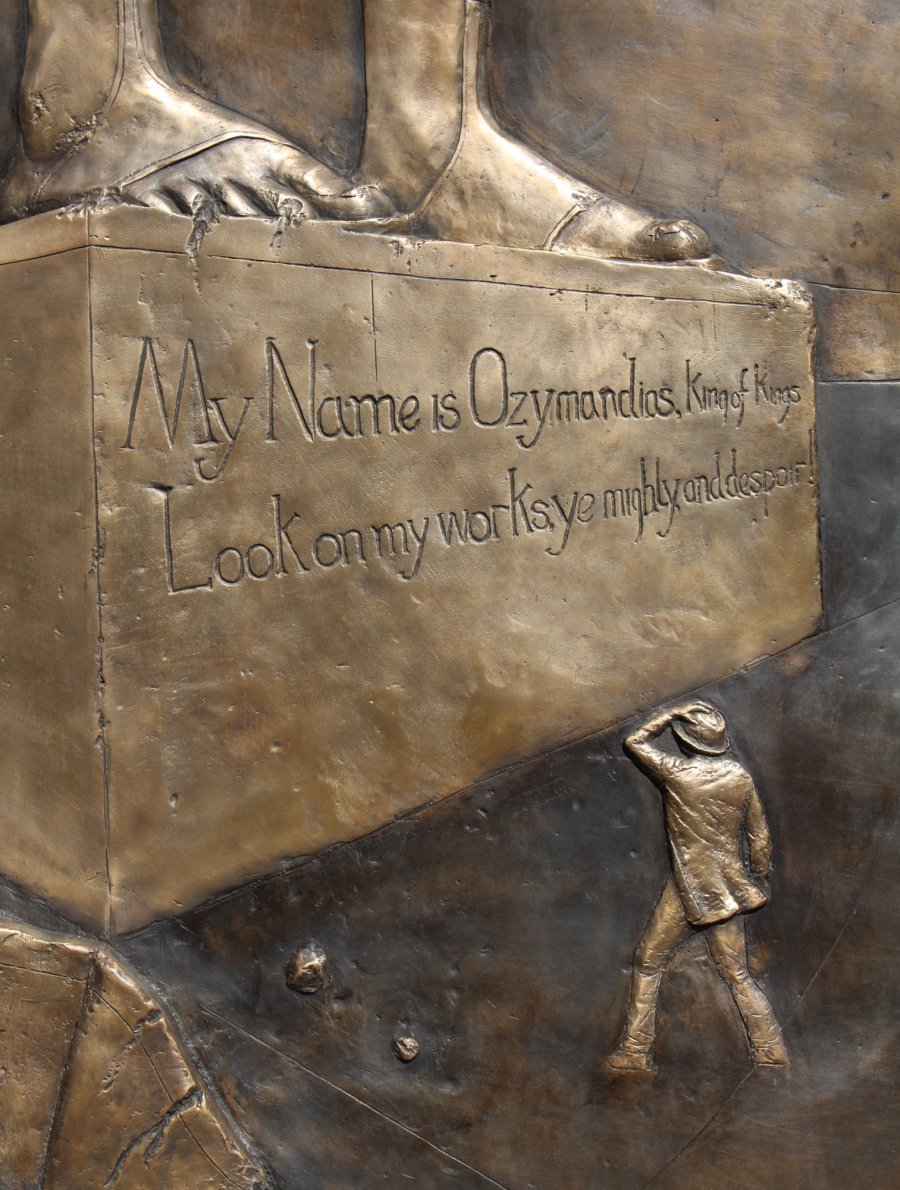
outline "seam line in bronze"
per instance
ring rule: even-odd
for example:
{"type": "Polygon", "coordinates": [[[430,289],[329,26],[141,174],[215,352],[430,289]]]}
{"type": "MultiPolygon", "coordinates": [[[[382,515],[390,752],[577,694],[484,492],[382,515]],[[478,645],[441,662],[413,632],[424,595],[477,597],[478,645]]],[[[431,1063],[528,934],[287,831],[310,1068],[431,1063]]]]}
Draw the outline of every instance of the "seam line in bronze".
{"type": "Polygon", "coordinates": [[[419,1133],[321,1075],[296,1059],[280,1050],[248,1030],[211,1009],[201,1005],[200,1010],[203,1014],[218,1020],[224,1025],[240,1033],[259,1045],[277,1054],[290,1064],[303,1071],[311,1077],[351,1100],[406,1133],[414,1137],[455,1164],[472,1172],[500,1190],[512,1190],[506,1186],[430,1141],[419,1133]]]}
{"type": "MultiPolygon", "coordinates": [[[[230,256],[223,253],[206,253],[201,259],[234,261],[238,259],[278,266],[363,274],[373,276],[410,280],[480,284],[495,284],[492,280],[480,277],[451,277],[426,274],[407,274],[383,270],[355,268],[351,266],[274,260],[246,255],[230,256]]],[[[654,296],[635,292],[623,292],[598,288],[587,289],[576,286],[566,286],[566,292],[602,297],[659,302],[683,302],[712,305],[725,305],[753,309],[761,307],[762,302],[736,301],[726,296],[710,298],[669,295],[654,296]]],[[[185,253],[166,249],[118,245],[91,241],[66,248],[9,261],[1,267],[17,266],[86,250],[111,251],[156,255],[178,258],[185,253]]],[[[560,289],[558,285],[540,285],[532,283],[503,280],[506,287],[554,293],[560,289]]],[[[861,290],[857,292],[889,293],[893,295],[894,291],[861,290]]],[[[613,260],[609,263],[625,266],[630,262],[613,260]]],[[[819,283],[807,283],[811,287],[819,283]]],[[[669,265],[655,265],[665,268],[669,265]]]]}
{"type": "Polygon", "coordinates": [[[709,1129],[722,1114],[727,1106],[756,1071],[752,1068],[746,1072],[694,1135],[690,1137],[678,1151],[645,1183],[641,1186],[640,1190],[648,1190],[662,1175],[679,1162],[682,1156],[692,1148],[709,1129]]]}
{"type": "MultiPolygon", "coordinates": [[[[164,1095],[169,1100],[170,1106],[166,1113],[155,1124],[132,1143],[136,1146],[136,1142],[146,1137],[149,1132],[158,1127],[159,1123],[168,1116],[175,1114],[198,1148],[212,1165],[230,1185],[235,1186],[237,1190],[242,1190],[241,1184],[235,1182],[217,1163],[201,1143],[184,1117],[186,1110],[195,1105],[193,1099],[199,1094],[201,1100],[210,1108],[210,1098],[194,1080],[193,1090],[177,1101],[168,1089],[151,1054],[147,1050],[142,1037],[137,1035],[137,1043],[157,1078],[164,1095]],[[176,1113],[175,1110],[189,1097],[192,1101],[176,1113]]],[[[100,995],[101,1002],[116,1015],[128,1029],[133,1029],[128,1021],[108,999],[100,995]]],[[[182,1031],[182,1046],[186,1045],[182,1031]]],[[[191,1070],[192,1075],[196,1072],[191,1070]]]]}
{"type": "Polygon", "coordinates": [[[78,1011],[74,1018],[65,1061],[61,1073],[50,1127],[40,1169],[40,1186],[42,1190],[45,1184],[47,1168],[66,1093],[69,1071],[80,1033],[85,1012],[92,992],[95,975],[95,959],[93,954],[90,958],[78,1011]]]}
{"type": "Polygon", "coordinates": [[[13,267],[50,259],[86,250],[94,245],[84,243],[64,248],[53,251],[8,261],[0,265],[1,268],[13,267]]]}
{"type": "Polygon", "coordinates": [[[832,283],[821,282],[812,280],[807,280],[803,283],[811,288],[816,288],[832,290],[838,292],[862,293],[900,297],[900,290],[872,288],[859,286],[839,285],[832,283]]]}
{"type": "MultiPolygon", "coordinates": [[[[209,253],[207,259],[235,260],[240,259],[282,267],[344,272],[414,281],[432,281],[446,283],[495,285],[496,281],[483,277],[441,276],[421,273],[411,274],[366,268],[362,269],[344,265],[272,260],[244,255],[239,257],[216,253],[209,253]]],[[[611,298],[658,302],[672,301],[714,305],[726,305],[754,309],[761,308],[763,302],[735,301],[727,297],[706,298],[671,295],[656,296],[639,293],[626,293],[604,289],[587,289],[573,285],[565,285],[565,291],[569,293],[611,298]]],[[[503,279],[504,287],[555,293],[560,291],[560,285],[546,285],[503,279]]],[[[135,252],[140,251],[152,251],[177,258],[182,254],[156,249],[125,248],[113,245],[95,245],[90,246],[100,249],[135,252]]],[[[668,268],[668,264],[653,267],[668,268]]]]}
{"type": "Polygon", "coordinates": [[[858,911],[859,903],[863,890],[870,886],[872,875],[879,858],[879,843],[885,846],[893,841],[893,837],[900,817],[900,803],[898,805],[882,840],[873,839],[865,869],[860,876],[852,903],[839,930],[822,960],[804,987],[798,994],[794,1005],[786,1020],[792,1020],[801,1006],[807,994],[835,953],[851,921],[858,911]]]}
{"type": "MultiPolygon", "coordinates": [[[[88,250],[87,257],[87,302],[89,345],[89,367],[91,392],[90,411],[94,514],[95,518],[95,565],[97,590],[97,695],[98,735],[97,746],[101,749],[104,837],[104,871],[107,895],[106,938],[110,937],[114,930],[114,919],[110,862],[110,818],[109,773],[110,761],[109,746],[106,734],[103,615],[102,598],[102,535],[100,518],[99,467],[96,430],[94,356],[95,345],[93,321],[93,275],[91,254],[88,250]]],[[[91,233],[89,212],[85,221],[88,239],[91,233]]]]}

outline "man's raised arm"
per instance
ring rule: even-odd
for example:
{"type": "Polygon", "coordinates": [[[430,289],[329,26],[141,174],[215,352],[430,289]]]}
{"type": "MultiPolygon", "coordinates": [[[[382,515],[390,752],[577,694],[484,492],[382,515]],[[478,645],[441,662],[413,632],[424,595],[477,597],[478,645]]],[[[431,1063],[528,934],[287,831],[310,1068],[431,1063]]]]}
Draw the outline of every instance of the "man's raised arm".
{"type": "Polygon", "coordinates": [[[655,713],[640,727],[628,735],[624,741],[625,750],[652,773],[658,775],[664,775],[674,767],[677,759],[650,742],[671,724],[673,720],[690,712],[698,704],[688,703],[655,713]]]}

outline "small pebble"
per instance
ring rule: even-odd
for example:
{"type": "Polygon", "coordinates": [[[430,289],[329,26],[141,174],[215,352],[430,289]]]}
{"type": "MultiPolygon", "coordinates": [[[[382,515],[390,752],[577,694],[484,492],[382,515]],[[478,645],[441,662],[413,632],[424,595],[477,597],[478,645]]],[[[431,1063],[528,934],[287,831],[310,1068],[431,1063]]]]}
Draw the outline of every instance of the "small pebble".
{"type": "Polygon", "coordinates": [[[417,1040],[411,1036],[396,1036],[393,1041],[393,1049],[396,1057],[402,1062],[407,1063],[411,1062],[418,1056],[420,1048],[417,1040]]]}
{"type": "Polygon", "coordinates": [[[322,950],[314,946],[308,946],[301,949],[291,957],[286,966],[285,975],[287,986],[299,994],[309,995],[320,991],[324,985],[326,977],[326,956],[322,950]]]}

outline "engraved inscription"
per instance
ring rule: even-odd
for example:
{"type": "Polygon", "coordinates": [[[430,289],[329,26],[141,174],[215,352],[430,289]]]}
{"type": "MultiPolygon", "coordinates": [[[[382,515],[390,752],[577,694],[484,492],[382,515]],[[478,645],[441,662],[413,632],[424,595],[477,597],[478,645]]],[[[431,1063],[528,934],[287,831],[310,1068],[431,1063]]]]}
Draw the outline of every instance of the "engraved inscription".
{"type": "Polygon", "coordinates": [[[206,849],[238,834],[243,846],[228,856],[230,883],[382,824],[396,814],[466,785],[511,760],[623,719],[643,700],[661,701],[808,635],[820,612],[810,303],[790,286],[688,270],[596,269],[547,254],[503,258],[451,245],[419,245],[320,227],[271,247],[269,236],[239,244],[227,236],[192,269],[179,253],[103,252],[104,268],[122,274],[119,290],[96,286],[93,393],[107,694],[113,782],[134,781],[130,812],[116,818],[118,857],[140,873],[122,894],[124,921],[138,902],[164,914],[174,895],[207,895],[225,879],[205,863],[206,849]],[[160,882],[152,858],[160,847],[186,857],[175,878],[160,882]],[[601,292],[622,282],[641,296],[601,292]],[[135,715],[148,727],[140,737],[127,729],[135,715]]]}
{"type": "MultiPolygon", "coordinates": [[[[666,472],[660,459],[641,458],[634,484],[625,483],[591,491],[552,492],[527,480],[515,467],[508,470],[502,500],[479,507],[447,508],[412,514],[399,522],[324,529],[318,533],[297,508],[285,515],[281,493],[272,494],[267,541],[220,546],[211,565],[215,578],[224,586],[344,567],[380,563],[390,566],[403,581],[412,581],[419,575],[426,549],[456,549],[535,537],[544,540],[544,555],[560,558],[583,527],[625,522],[637,545],[649,527],[659,538],[667,538],[676,519],[718,502],[758,501],[762,518],[768,517],[771,498],[796,485],[817,483],[811,431],[806,458],[786,460],[761,468],[746,469],[734,448],[725,462],[717,451],[707,471],[683,477],[666,472]]],[[[177,540],[173,533],[172,489],[160,486],[163,502],[164,543],[168,589],[171,594],[213,589],[213,574],[185,583],[175,581],[177,540]]]]}
{"type": "Polygon", "coordinates": [[[210,475],[198,459],[197,475],[208,480],[221,478],[245,422],[251,401],[264,407],[264,424],[257,418],[252,431],[268,443],[290,440],[291,430],[299,430],[300,442],[326,444],[359,439],[457,431],[467,423],[482,430],[513,430],[515,443],[524,450],[533,450],[548,431],[616,421],[667,420],[713,412],[741,427],[748,407],[774,412],[780,425],[802,398],[800,383],[770,377],[767,363],[754,362],[737,369],[737,387],[729,388],[723,378],[717,384],[706,383],[702,372],[687,358],[681,390],[665,376],[655,381],[640,374],[637,356],[624,356],[622,385],[596,382],[594,386],[510,388],[510,365],[504,354],[494,347],[482,347],[470,360],[467,393],[396,394],[385,392],[339,393],[323,388],[317,339],[306,340],[307,359],[301,385],[296,364],[289,369],[285,354],[272,337],[265,342],[263,391],[255,396],[208,396],[195,344],[190,340],[184,345],[179,380],[167,398],[152,338],[142,343],[122,450],[140,449],[138,419],[159,419],[169,448],[175,448],[186,393],[191,405],[190,441],[194,446],[215,448],[218,464],[210,475]],[[234,408],[230,414],[224,408],[229,400],[234,408]]]}
{"type": "Polygon", "coordinates": [[[155,447],[162,456],[191,453],[193,480],[179,485],[160,479],[151,486],[160,496],[166,589],[175,596],[351,568],[386,567],[405,583],[418,579],[428,561],[443,550],[538,540],[545,559],[559,558],[583,537],[602,547],[602,534],[626,532],[635,546],[649,533],[666,540],[682,519],[715,504],[753,505],[752,524],[767,520],[772,502],[800,485],[816,485],[814,438],[810,429],[801,451],[787,441],[779,454],[761,454],[753,441],[712,450],[703,466],[686,472],[675,457],[640,452],[635,459],[605,450],[610,423],[643,443],[640,426],[658,426],[657,444],[665,444],[667,427],[714,418],[739,444],[753,427],[768,422],[781,428],[804,397],[798,378],[777,376],[767,363],[755,360],[734,368],[730,380],[686,357],[680,381],[624,351],[620,376],[582,384],[512,387],[511,374],[519,371],[500,348],[485,345],[470,355],[464,392],[445,384],[438,392],[337,392],[332,367],[323,360],[319,338],[306,338],[300,355],[269,336],[260,346],[259,390],[249,394],[211,394],[194,340],[167,356],[181,360],[177,376],[164,378],[153,339],[145,337],[140,348],[121,451],[135,453],[155,447]],[[551,487],[519,463],[483,480],[494,496],[483,501],[420,505],[365,522],[327,522],[301,498],[283,489],[258,502],[257,531],[249,540],[222,540],[216,529],[216,514],[203,513],[209,525],[208,557],[189,566],[181,559],[179,517],[195,522],[197,492],[226,478],[243,441],[286,450],[300,459],[305,452],[366,440],[400,440],[423,434],[451,440],[463,431],[503,434],[514,449],[530,455],[561,433],[596,433],[596,465],[571,476],[571,486],[551,487]]]}

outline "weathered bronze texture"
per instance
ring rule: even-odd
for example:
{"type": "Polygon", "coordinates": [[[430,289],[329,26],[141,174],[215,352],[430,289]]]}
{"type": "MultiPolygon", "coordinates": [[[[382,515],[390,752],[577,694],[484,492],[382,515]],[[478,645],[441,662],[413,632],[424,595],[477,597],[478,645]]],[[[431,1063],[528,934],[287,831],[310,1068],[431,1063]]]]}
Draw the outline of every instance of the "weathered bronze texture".
{"type": "Polygon", "coordinates": [[[0,240],[10,312],[1,334],[8,421],[0,449],[21,462],[26,441],[37,458],[28,470],[8,470],[5,615],[24,652],[8,655],[4,698],[28,724],[4,792],[12,821],[6,871],[88,923],[127,931],[269,869],[280,860],[356,836],[502,766],[789,645],[812,630],[820,616],[810,305],[802,289],[700,269],[602,263],[556,254],[391,240],[310,222],[275,239],[262,221],[231,220],[209,232],[196,259],[184,253],[191,220],[123,207],[100,214],[37,217],[6,227],[0,240]],[[68,530],[55,568],[44,561],[45,526],[18,511],[40,500],[68,530]],[[57,319],[38,319],[49,286],[65,312],[70,343],[57,363],[57,319]],[[28,739],[50,706],[65,745],[49,754],[28,739]],[[66,483],[44,435],[60,407],[66,419],[66,483]],[[47,766],[73,765],[65,781],[48,780],[47,766]]]}
{"type": "Polygon", "coordinates": [[[634,0],[9,0],[0,17],[0,915],[0,1187],[431,1187],[646,1190],[863,1190],[897,1183],[897,866],[898,396],[892,384],[813,385],[813,377],[872,382],[900,375],[894,72],[900,17],[884,0],[802,0],[661,5],[634,0]]]}
{"type": "Polygon", "coordinates": [[[817,397],[817,438],[821,468],[820,500],[824,556],[823,575],[823,599],[827,624],[831,627],[894,601],[900,592],[900,517],[897,506],[897,460],[900,455],[900,385],[843,384],[820,387],[817,397]]]}
{"type": "Polygon", "coordinates": [[[274,218],[282,228],[311,216],[364,220],[386,229],[417,231],[444,239],[552,249],[598,256],[643,260],[697,259],[710,254],[706,234],[689,220],[661,221],[572,177],[502,130],[493,116],[486,81],[486,49],[491,20],[484,0],[382,0],[366,0],[367,108],[360,174],[365,183],[356,186],[278,134],[183,87],[170,72],[160,35],[157,0],[78,0],[75,8],[58,0],[29,0],[28,45],[19,101],[20,144],[0,192],[0,216],[10,219],[65,205],[127,203],[192,215],[201,230],[222,216],[274,218]]]}
{"type": "MultiPolygon", "coordinates": [[[[687,215],[710,232],[715,250],[752,273],[818,282],[823,329],[819,362],[821,377],[881,379],[900,376],[895,240],[900,197],[892,73],[900,39],[896,6],[883,0],[858,0],[850,9],[838,0],[794,0],[789,21],[781,0],[720,0],[714,5],[680,5],[664,13],[644,1],[586,0],[494,0],[490,72],[491,93],[504,127],[588,184],[651,209],[687,215]]],[[[226,107],[248,115],[348,177],[357,168],[366,102],[362,4],[350,0],[160,0],[165,55],[180,81],[226,107]]],[[[0,30],[0,148],[12,147],[26,0],[8,0],[0,30]]],[[[435,23],[436,7],[418,45],[424,59],[427,28],[435,23]]]]}
{"type": "MultiPolygon", "coordinates": [[[[430,1186],[486,1186],[693,1190],[754,1190],[771,1183],[802,1189],[887,1186],[895,1181],[900,1021],[897,1011],[897,796],[899,585],[890,606],[867,612],[696,693],[724,711],[733,749],[761,789],[773,842],[770,902],[745,918],[753,974],[775,1009],[792,1059],[787,1067],[753,1065],[735,1006],[699,931],[681,948],[663,977],[654,1075],[623,1075],[604,1068],[626,1015],[630,968],[656,893],[671,871],[659,793],[623,752],[621,741],[645,719],[575,743],[352,844],[337,848],[123,942],[132,961],[166,989],[242,1125],[260,1145],[280,1186],[352,1186],[364,1146],[366,1173],[401,1180],[401,1170],[430,1186]],[[329,951],[331,990],[302,1001],[283,986],[283,962],[307,935],[329,951]],[[422,1046],[416,1062],[402,1067],[390,1051],[392,1036],[411,1029],[422,1046]]],[[[865,477],[844,471],[833,491],[865,477]]]]}
{"type": "Polygon", "coordinates": [[[269,1180],[251,1159],[229,1120],[205,1090],[163,1010],[109,951],[83,940],[51,935],[20,923],[0,919],[0,990],[2,997],[0,1108],[0,1177],[5,1190],[36,1186],[71,1190],[75,1187],[143,1190],[162,1185],[184,1188],[263,1187],[269,1180]]]}
{"type": "Polygon", "coordinates": [[[900,293],[857,290],[817,285],[811,287],[815,295],[820,331],[820,348],[818,353],[817,372],[822,378],[836,380],[844,379],[868,381],[891,380],[900,376],[900,293]]]}

